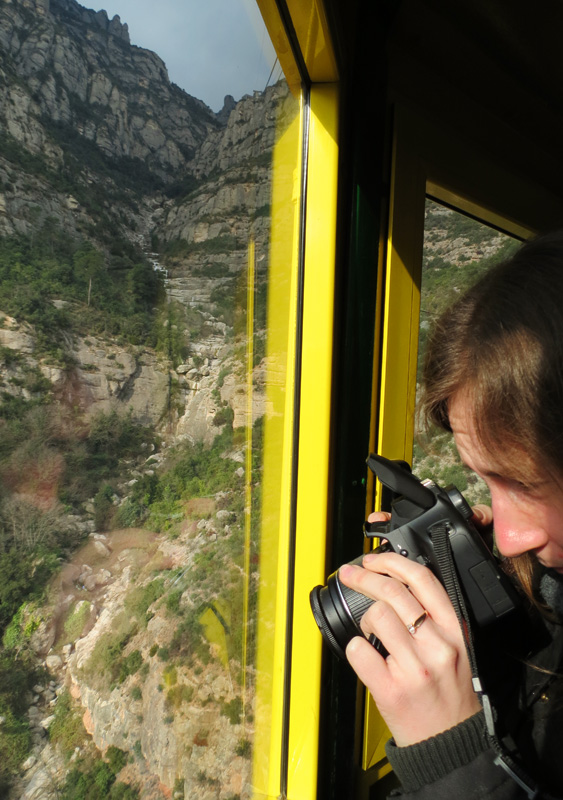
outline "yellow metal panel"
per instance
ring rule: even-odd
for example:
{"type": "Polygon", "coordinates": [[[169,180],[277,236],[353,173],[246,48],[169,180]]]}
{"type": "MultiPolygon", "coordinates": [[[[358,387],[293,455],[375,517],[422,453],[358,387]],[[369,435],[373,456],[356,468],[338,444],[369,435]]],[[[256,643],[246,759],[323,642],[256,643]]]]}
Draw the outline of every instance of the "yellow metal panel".
{"type": "Polygon", "coordinates": [[[301,400],[300,409],[298,486],[291,686],[291,710],[289,752],[288,799],[311,800],[317,796],[317,771],[322,641],[310,610],[309,593],[315,584],[324,582],[325,556],[328,522],[329,453],[334,322],[333,318],[338,152],[337,136],[338,94],[336,85],[313,86],[311,94],[311,112],[308,161],[301,400]]]}
{"type": "Polygon", "coordinates": [[[382,358],[382,368],[378,452],[389,458],[411,459],[414,427],[413,417],[416,388],[416,371],[420,302],[420,286],[424,220],[425,176],[423,166],[405,132],[398,122],[395,135],[391,182],[391,195],[386,264],[386,277],[382,358]]]}
{"type": "Polygon", "coordinates": [[[279,62],[292,93],[298,97],[301,89],[302,79],[295,61],[290,42],[286,31],[280,17],[278,8],[275,0],[256,0],[271,40],[274,46],[279,62]]]}
{"type": "Polygon", "coordinates": [[[264,439],[260,549],[260,585],[258,601],[258,616],[256,670],[255,729],[253,764],[253,797],[279,797],[284,709],[284,677],[290,532],[291,488],[294,413],[295,362],[301,169],[300,159],[302,134],[301,114],[289,124],[275,146],[273,160],[268,315],[268,329],[266,351],[267,373],[267,408],[264,425],[264,439]]]}
{"type": "Polygon", "coordinates": [[[319,0],[287,0],[287,6],[290,12],[293,24],[310,78],[313,83],[320,82],[334,82],[339,78],[334,54],[329,34],[323,3],[319,0]]]}
{"type": "MultiPolygon", "coordinates": [[[[339,78],[334,52],[329,34],[328,26],[322,0],[287,0],[287,6],[300,49],[309,77],[313,83],[320,82],[334,82],[339,78]]],[[[289,39],[282,23],[275,0],[256,0],[275,48],[281,65],[292,91],[298,91],[301,81],[293,56],[289,39]]]]}

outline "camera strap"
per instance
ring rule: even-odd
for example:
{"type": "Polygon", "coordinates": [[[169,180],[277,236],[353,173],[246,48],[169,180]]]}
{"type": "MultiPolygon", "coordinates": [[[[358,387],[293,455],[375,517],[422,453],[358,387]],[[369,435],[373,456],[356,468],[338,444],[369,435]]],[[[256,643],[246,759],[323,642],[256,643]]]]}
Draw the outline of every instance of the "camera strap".
{"type": "Polygon", "coordinates": [[[496,755],[494,763],[503,769],[526,793],[530,800],[541,797],[539,787],[514,760],[502,744],[497,735],[495,727],[495,713],[488,695],[485,691],[480,679],[470,620],[467,608],[455,567],[449,534],[448,525],[444,523],[432,527],[432,540],[437,562],[441,573],[443,583],[456,613],[463,635],[472,675],[473,688],[478,696],[483,707],[488,739],[496,755]]]}

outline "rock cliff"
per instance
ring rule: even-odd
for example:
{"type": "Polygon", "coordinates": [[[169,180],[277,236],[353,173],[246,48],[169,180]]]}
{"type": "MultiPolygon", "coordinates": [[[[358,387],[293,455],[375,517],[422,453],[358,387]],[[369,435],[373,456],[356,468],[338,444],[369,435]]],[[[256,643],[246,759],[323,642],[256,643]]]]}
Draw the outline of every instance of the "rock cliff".
{"type": "Polygon", "coordinates": [[[85,9],[73,0],[9,0],[3,0],[1,7],[0,30],[5,88],[0,110],[6,130],[32,152],[44,154],[46,141],[56,139],[56,126],[68,127],[113,159],[127,157],[140,159],[152,170],[168,180],[184,168],[198,146],[213,131],[220,127],[216,115],[200,101],[188,95],[170,82],[164,63],[154,52],[130,45],[127,27],[116,15],[110,22],[105,11],[96,12],[85,9]],[[15,75],[19,77],[18,88],[9,79],[15,75]]]}

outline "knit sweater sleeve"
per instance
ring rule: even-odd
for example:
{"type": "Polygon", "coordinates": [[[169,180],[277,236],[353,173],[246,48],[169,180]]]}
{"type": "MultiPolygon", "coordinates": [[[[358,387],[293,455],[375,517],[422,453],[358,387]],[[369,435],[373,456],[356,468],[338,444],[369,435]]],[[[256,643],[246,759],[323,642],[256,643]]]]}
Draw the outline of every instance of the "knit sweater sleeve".
{"type": "Polygon", "coordinates": [[[489,747],[486,736],[484,713],[480,711],[455,727],[438,735],[407,747],[397,747],[392,738],[386,745],[387,756],[405,792],[415,791],[427,784],[434,783],[459,768],[473,761],[489,747]]]}
{"type": "MultiPolygon", "coordinates": [[[[531,795],[498,764],[496,751],[489,745],[483,711],[481,711],[454,728],[429,739],[404,748],[397,747],[392,739],[386,744],[386,751],[390,762],[401,783],[400,797],[404,800],[482,800],[487,797],[493,800],[527,800],[531,795]]],[[[554,796],[542,793],[541,797],[547,800],[555,800],[554,796]]],[[[561,799],[561,794],[557,792],[557,798],[561,799]]]]}

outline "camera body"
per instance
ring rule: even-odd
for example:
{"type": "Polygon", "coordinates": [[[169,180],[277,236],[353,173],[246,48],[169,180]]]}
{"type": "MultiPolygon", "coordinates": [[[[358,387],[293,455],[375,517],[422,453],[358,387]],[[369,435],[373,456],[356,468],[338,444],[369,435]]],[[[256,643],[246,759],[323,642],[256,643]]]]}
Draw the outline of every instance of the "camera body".
{"type": "MultiPolygon", "coordinates": [[[[470,614],[477,626],[486,626],[512,612],[519,605],[516,592],[506,576],[498,567],[496,561],[471,522],[472,510],[462,494],[453,486],[443,489],[431,481],[420,481],[408,471],[408,465],[371,454],[367,463],[386,489],[392,493],[391,518],[387,523],[365,523],[365,536],[382,538],[387,541],[377,551],[382,552],[392,551],[430,568],[438,578],[444,584],[433,539],[439,529],[446,530],[458,579],[470,614]]],[[[310,596],[312,611],[318,626],[331,650],[341,658],[345,658],[345,648],[352,637],[363,634],[359,624],[363,615],[374,601],[340,583],[338,571],[329,576],[326,587],[316,586],[310,596]]],[[[362,565],[363,555],[350,563],[362,565]]],[[[383,652],[382,644],[374,640],[372,644],[383,652]]]]}

